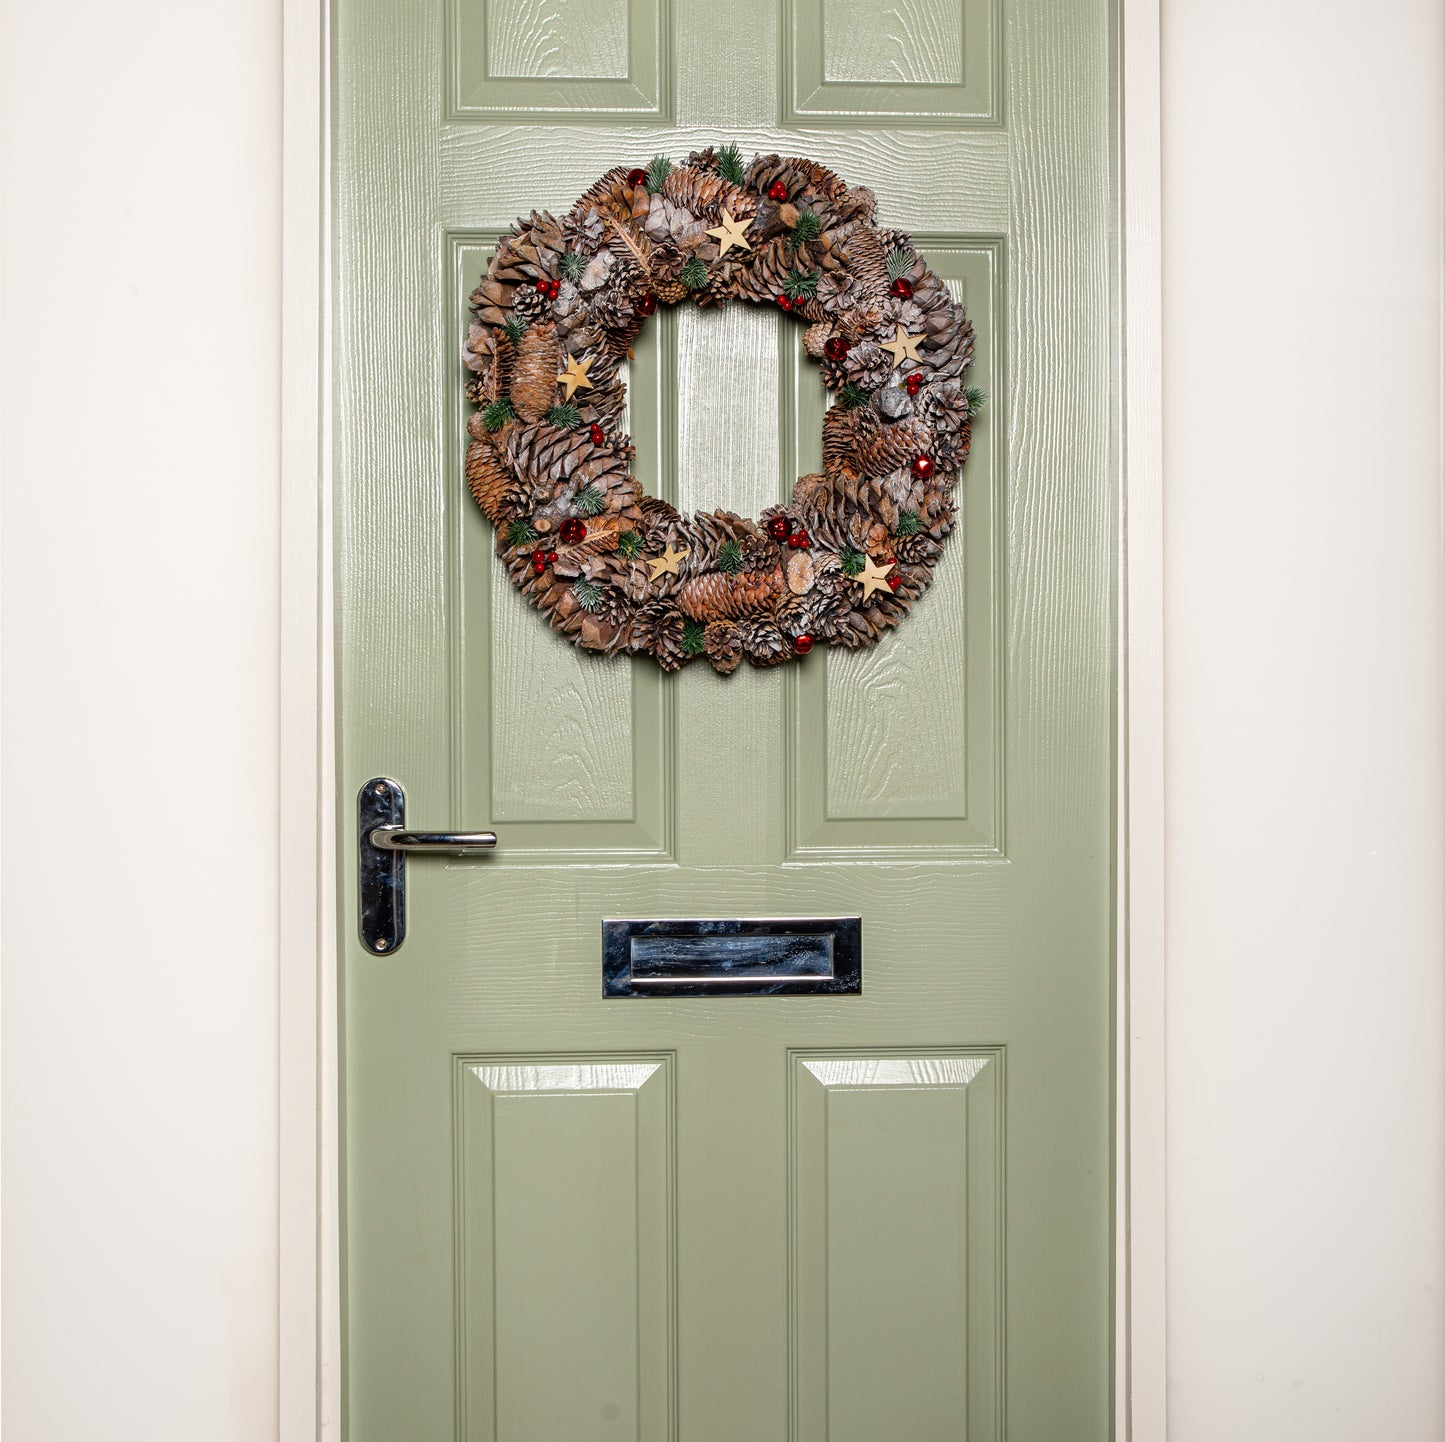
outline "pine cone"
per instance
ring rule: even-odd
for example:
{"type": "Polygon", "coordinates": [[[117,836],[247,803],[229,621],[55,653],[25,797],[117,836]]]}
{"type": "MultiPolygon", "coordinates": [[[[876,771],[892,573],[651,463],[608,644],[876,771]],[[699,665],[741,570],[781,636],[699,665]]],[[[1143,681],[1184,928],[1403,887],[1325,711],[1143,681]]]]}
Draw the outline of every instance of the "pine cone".
{"type": "Polygon", "coordinates": [[[873,341],[862,341],[850,350],[843,363],[843,369],[846,380],[870,393],[886,384],[893,372],[894,365],[891,353],[885,351],[873,341]]]}
{"type": "Polygon", "coordinates": [[[543,323],[531,327],[523,334],[514,363],[510,394],[514,409],[524,421],[538,421],[556,403],[560,365],[560,349],[555,325],[543,323]]]}
{"type": "Polygon", "coordinates": [[[928,427],[914,417],[887,426],[860,441],[856,451],[855,462],[861,475],[873,478],[879,478],[910,465],[920,454],[929,454],[933,436],[928,427]]]}
{"type": "Polygon", "coordinates": [[[669,601],[663,600],[646,605],[634,614],[631,630],[631,644],[634,650],[652,653],[664,671],[676,671],[690,659],[683,649],[685,618],[669,601]]]}
{"type": "Polygon", "coordinates": [[[715,570],[688,579],[680,588],[677,597],[678,608],[688,617],[701,620],[732,619],[771,611],[776,600],[784,589],[781,568],[765,572],[743,572],[731,577],[715,570]]]}
{"type": "Polygon", "coordinates": [[[788,643],[771,615],[743,619],[738,624],[738,632],[743,652],[750,663],[756,666],[765,667],[775,665],[784,660],[791,650],[788,643]]]}
{"type": "Polygon", "coordinates": [[[704,653],[716,672],[727,676],[736,671],[742,660],[742,646],[737,626],[728,620],[716,620],[707,625],[704,636],[704,653]]]}
{"type": "Polygon", "coordinates": [[[469,490],[492,524],[498,527],[505,518],[526,515],[528,500],[527,488],[516,480],[515,475],[502,464],[489,442],[473,439],[466,454],[465,472],[469,490]]]}

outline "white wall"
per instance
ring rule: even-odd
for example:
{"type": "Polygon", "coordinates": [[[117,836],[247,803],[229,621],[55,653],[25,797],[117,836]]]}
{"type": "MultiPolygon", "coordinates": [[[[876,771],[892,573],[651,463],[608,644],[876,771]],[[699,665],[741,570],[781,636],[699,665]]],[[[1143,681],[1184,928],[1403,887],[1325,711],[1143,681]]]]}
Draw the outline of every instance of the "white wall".
{"type": "MultiPolygon", "coordinates": [[[[1442,35],[1434,0],[1164,0],[1170,967],[1170,1442],[1435,1442],[1445,1429],[1442,1395],[1442,737],[1439,368],[1442,35]]],[[[275,868],[279,101],[278,1],[12,4],[4,37],[6,791],[4,1415],[12,1442],[258,1442],[276,1435],[276,872],[275,868]],[[124,841],[132,821],[174,842],[147,849],[124,841]]]]}
{"type": "Polygon", "coordinates": [[[275,0],[13,3],[3,34],[5,615],[4,1421],[10,1442],[254,1442],[274,1436],[276,1402],[276,802],[280,26],[275,0]]]}
{"type": "Polygon", "coordinates": [[[1442,15],[1438,0],[1164,0],[1166,651],[1169,1000],[1169,1272],[1170,1442],[1434,1442],[1445,1436],[1442,1139],[1442,755],[1444,751],[1440,431],[1442,103],[1442,15]]]}

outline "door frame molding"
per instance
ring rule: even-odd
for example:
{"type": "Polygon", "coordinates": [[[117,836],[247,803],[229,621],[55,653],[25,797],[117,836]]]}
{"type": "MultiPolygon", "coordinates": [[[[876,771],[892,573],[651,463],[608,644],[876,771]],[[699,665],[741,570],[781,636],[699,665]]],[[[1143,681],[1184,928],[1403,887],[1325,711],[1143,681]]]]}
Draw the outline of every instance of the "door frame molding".
{"type": "MultiPolygon", "coordinates": [[[[340,1442],[341,1428],[337,925],[332,576],[330,218],[331,0],[283,0],[283,208],[279,878],[280,892],[279,977],[278,1417],[280,1442],[340,1442]]],[[[1116,282],[1121,304],[1115,354],[1116,619],[1118,640],[1116,709],[1114,1397],[1116,1442],[1165,1442],[1165,976],[1163,624],[1160,146],[1160,0],[1113,0],[1117,207],[1116,282]]]]}

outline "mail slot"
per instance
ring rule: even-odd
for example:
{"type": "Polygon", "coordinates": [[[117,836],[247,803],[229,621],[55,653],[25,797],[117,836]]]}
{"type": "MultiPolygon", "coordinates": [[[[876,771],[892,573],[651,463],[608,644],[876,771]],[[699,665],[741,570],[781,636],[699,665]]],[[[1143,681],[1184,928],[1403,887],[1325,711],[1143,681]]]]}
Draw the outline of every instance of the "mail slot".
{"type": "Polygon", "coordinates": [[[851,995],[861,993],[861,917],[825,918],[603,920],[603,996],[634,998],[665,996],[851,995]]]}

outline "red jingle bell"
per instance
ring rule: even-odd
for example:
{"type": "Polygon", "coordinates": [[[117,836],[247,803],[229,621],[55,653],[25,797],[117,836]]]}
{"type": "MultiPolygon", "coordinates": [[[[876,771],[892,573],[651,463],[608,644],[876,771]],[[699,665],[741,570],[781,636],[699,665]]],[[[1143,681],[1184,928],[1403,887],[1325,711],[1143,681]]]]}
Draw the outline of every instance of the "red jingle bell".
{"type": "Polygon", "coordinates": [[[833,361],[840,361],[846,357],[851,348],[850,343],[844,338],[840,336],[829,337],[824,346],[825,357],[833,361]]]}
{"type": "Polygon", "coordinates": [[[626,179],[627,186],[634,187],[644,184],[646,180],[647,174],[646,170],[641,168],[634,168],[628,172],[626,179]]]}
{"type": "Polygon", "coordinates": [[[584,540],[587,534],[587,529],[583,521],[574,517],[563,521],[559,528],[560,539],[567,544],[577,544],[584,540]]]}
{"type": "Polygon", "coordinates": [[[912,463],[911,468],[914,474],[921,479],[926,479],[934,473],[935,467],[933,460],[928,455],[919,455],[912,463]]]}
{"type": "Polygon", "coordinates": [[[893,296],[903,299],[910,299],[913,295],[913,288],[911,282],[901,277],[891,283],[890,292],[893,296]]]}
{"type": "Polygon", "coordinates": [[[768,523],[768,532],[773,539],[781,542],[787,540],[793,529],[794,523],[790,517],[783,515],[778,515],[770,519],[768,523]]]}
{"type": "Polygon", "coordinates": [[[791,311],[793,307],[791,299],[786,295],[781,293],[775,296],[775,302],[783,311],[791,311]]]}
{"type": "Polygon", "coordinates": [[[922,388],[923,380],[921,373],[914,372],[905,378],[905,388],[909,396],[916,396],[922,388]]]}
{"type": "Polygon", "coordinates": [[[788,192],[786,184],[781,180],[777,180],[770,185],[767,193],[769,198],[775,201],[782,201],[788,199],[788,192]]]}
{"type": "Polygon", "coordinates": [[[655,294],[649,292],[641,298],[637,305],[638,313],[644,317],[648,317],[655,313],[658,304],[658,300],[655,294]]]}
{"type": "Polygon", "coordinates": [[[602,426],[597,423],[593,423],[590,428],[590,439],[593,445],[602,445],[605,439],[605,432],[602,426]]]}
{"type": "Polygon", "coordinates": [[[801,655],[809,654],[813,646],[813,637],[805,633],[795,637],[793,642],[794,650],[801,655]]]}
{"type": "Polygon", "coordinates": [[[789,534],[787,542],[790,548],[797,549],[808,549],[811,543],[808,533],[804,528],[789,534]]]}

